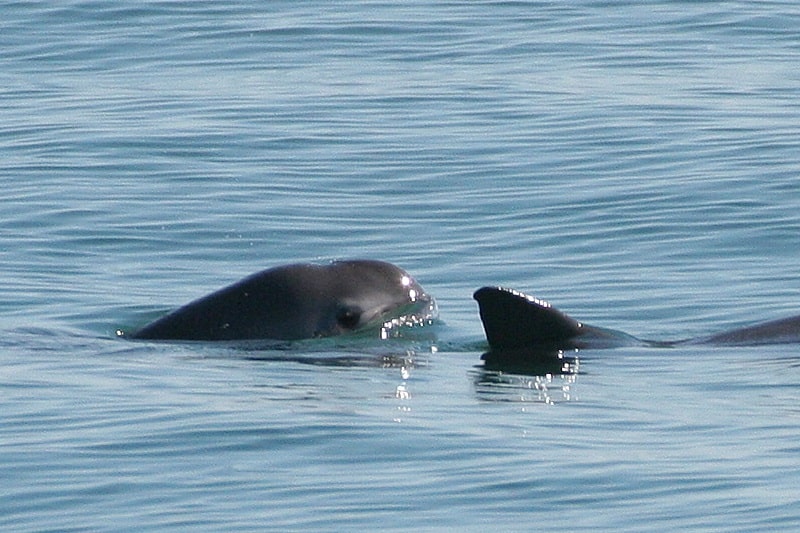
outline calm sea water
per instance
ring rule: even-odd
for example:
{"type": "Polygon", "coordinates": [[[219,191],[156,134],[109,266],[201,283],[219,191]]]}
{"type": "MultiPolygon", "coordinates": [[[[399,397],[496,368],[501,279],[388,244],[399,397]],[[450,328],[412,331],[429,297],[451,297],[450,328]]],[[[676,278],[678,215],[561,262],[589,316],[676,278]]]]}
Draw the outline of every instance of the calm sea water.
{"type": "Polygon", "coordinates": [[[0,528],[18,531],[447,529],[796,530],[800,525],[800,347],[583,350],[574,375],[519,375],[485,370],[480,359],[482,332],[471,291],[485,284],[503,284],[529,292],[588,322],[655,339],[681,338],[800,313],[800,11],[795,2],[579,2],[273,2],[5,3],[0,28],[0,318],[0,528]],[[433,348],[397,343],[355,348],[339,343],[280,351],[234,350],[212,345],[133,343],[114,335],[253,272],[287,262],[351,257],[381,258],[405,267],[439,300],[442,319],[433,348]]]}

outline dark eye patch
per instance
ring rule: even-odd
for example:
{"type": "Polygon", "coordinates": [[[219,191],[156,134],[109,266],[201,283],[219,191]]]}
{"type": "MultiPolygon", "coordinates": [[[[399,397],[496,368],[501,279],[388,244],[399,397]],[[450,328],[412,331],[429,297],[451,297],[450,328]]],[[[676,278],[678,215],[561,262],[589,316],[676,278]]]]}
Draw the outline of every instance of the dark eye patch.
{"type": "Polygon", "coordinates": [[[355,307],[341,307],[336,314],[336,319],[337,323],[341,328],[350,330],[355,329],[359,324],[361,320],[362,309],[355,307]]]}

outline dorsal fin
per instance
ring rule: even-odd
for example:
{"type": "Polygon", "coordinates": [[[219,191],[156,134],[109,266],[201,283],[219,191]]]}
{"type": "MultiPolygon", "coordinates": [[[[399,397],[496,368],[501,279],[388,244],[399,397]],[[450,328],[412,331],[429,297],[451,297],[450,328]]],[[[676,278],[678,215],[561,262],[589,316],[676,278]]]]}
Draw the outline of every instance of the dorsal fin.
{"type": "Polygon", "coordinates": [[[539,345],[561,345],[583,333],[582,324],[556,309],[546,302],[524,294],[515,290],[501,287],[484,287],[477,290],[472,297],[478,302],[480,315],[489,345],[494,350],[520,349],[539,345]]]}

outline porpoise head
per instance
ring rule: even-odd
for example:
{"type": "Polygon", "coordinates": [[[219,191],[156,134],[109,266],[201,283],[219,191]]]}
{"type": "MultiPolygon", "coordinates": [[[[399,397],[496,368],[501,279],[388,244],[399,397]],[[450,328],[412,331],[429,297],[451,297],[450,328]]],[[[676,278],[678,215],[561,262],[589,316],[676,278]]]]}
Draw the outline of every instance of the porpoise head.
{"type": "Polygon", "coordinates": [[[318,267],[326,273],[323,277],[311,275],[316,279],[309,283],[315,287],[316,294],[310,299],[317,310],[316,329],[308,337],[325,337],[381,328],[382,334],[386,335],[386,330],[397,327],[418,325],[430,322],[439,316],[435,300],[406,272],[393,264],[372,260],[348,260],[335,262],[318,267]],[[319,283],[325,277],[326,283],[319,283]]]}
{"type": "Polygon", "coordinates": [[[393,326],[423,324],[437,318],[437,304],[408,273],[393,264],[372,260],[344,260],[323,264],[291,264],[262,271],[199,299],[189,303],[133,333],[130,337],[144,339],[201,340],[235,340],[258,339],[294,340],[338,335],[375,329],[383,334],[393,326]]]}

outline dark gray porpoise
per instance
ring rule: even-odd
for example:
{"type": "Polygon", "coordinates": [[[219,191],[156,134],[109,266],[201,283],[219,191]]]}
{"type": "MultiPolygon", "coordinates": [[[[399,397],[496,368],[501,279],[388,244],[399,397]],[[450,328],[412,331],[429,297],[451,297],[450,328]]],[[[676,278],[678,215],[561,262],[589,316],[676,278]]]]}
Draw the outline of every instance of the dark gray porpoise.
{"type": "Polygon", "coordinates": [[[255,339],[292,340],[332,336],[380,325],[384,322],[400,317],[410,321],[423,321],[435,318],[437,304],[407,272],[389,263],[371,260],[348,260],[323,264],[293,264],[265,270],[188,304],[145,326],[129,336],[138,339],[225,341],[255,339]]]}
{"type": "Polygon", "coordinates": [[[474,293],[488,342],[492,351],[504,351],[525,350],[538,347],[563,349],[584,348],[605,348],[629,345],[668,346],[705,344],[727,346],[748,346],[789,343],[800,343],[800,316],[772,321],[700,338],[677,341],[651,341],[641,340],[622,332],[586,325],[555,309],[548,303],[512,289],[497,287],[483,287],[474,293]]]}

